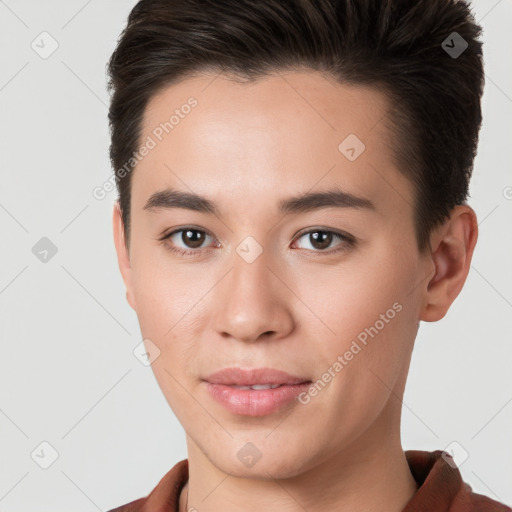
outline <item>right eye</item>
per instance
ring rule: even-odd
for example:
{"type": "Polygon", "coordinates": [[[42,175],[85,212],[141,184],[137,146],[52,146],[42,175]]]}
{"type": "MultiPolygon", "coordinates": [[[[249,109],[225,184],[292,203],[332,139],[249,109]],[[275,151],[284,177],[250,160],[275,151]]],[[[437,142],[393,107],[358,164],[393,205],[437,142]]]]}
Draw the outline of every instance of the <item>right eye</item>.
{"type": "Polygon", "coordinates": [[[201,253],[202,245],[208,238],[214,238],[209,232],[190,226],[172,231],[160,239],[169,250],[184,256],[191,256],[201,253]]]}

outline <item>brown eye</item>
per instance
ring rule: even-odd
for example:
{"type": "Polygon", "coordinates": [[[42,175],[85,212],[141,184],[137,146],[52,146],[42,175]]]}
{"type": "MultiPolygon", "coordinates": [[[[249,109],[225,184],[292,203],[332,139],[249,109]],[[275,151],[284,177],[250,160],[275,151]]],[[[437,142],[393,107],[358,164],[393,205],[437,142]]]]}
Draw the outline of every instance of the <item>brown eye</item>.
{"type": "Polygon", "coordinates": [[[327,249],[332,242],[333,236],[333,232],[321,231],[315,231],[309,233],[309,239],[314,247],[321,250],[327,249]]]}
{"type": "Polygon", "coordinates": [[[185,227],[171,232],[160,239],[165,245],[171,251],[181,255],[197,255],[202,252],[202,249],[206,249],[209,247],[204,243],[208,241],[210,246],[212,245],[212,241],[215,240],[213,236],[207,232],[203,230],[191,227],[185,227]]]}
{"type": "Polygon", "coordinates": [[[301,243],[303,248],[316,252],[332,253],[353,246],[355,242],[351,237],[331,230],[321,229],[312,229],[301,234],[298,238],[298,240],[304,239],[306,241],[301,243]],[[331,249],[333,242],[337,240],[340,242],[334,245],[334,249],[331,249]]]}
{"type": "Polygon", "coordinates": [[[197,248],[201,246],[207,236],[203,231],[187,229],[189,230],[181,230],[181,240],[187,247],[192,248],[197,248]]]}

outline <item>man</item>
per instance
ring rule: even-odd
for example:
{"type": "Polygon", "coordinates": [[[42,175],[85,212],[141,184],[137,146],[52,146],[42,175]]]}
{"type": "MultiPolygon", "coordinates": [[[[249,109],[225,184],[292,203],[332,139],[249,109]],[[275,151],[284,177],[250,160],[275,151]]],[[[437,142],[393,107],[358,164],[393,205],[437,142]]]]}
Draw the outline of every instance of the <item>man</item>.
{"type": "Polygon", "coordinates": [[[158,383],[186,433],[188,458],[175,464],[149,495],[114,510],[121,511],[302,511],[335,510],[368,511],[511,511],[509,507],[472,492],[446,452],[403,451],[400,438],[401,402],[419,322],[441,320],[465,284],[477,238],[475,211],[465,203],[480,128],[483,73],[480,33],[466,2],[451,0],[258,0],[142,0],[134,7],[110,63],[112,160],[120,196],[113,213],[115,243],[128,301],[137,314],[148,355],[158,383]]]}

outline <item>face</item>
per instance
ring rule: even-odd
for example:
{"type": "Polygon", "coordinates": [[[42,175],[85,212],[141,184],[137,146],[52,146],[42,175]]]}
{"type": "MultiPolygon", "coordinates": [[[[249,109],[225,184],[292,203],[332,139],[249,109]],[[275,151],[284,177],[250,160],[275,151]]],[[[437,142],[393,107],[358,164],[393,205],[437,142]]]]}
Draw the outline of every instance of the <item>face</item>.
{"type": "Polygon", "coordinates": [[[256,477],[296,475],[336,456],[360,456],[399,431],[400,401],[420,316],[421,300],[417,286],[430,271],[417,249],[413,221],[413,186],[396,168],[386,125],[387,98],[375,89],[336,84],[316,72],[288,72],[241,85],[222,75],[196,76],[169,87],[151,99],[144,116],[142,139],[149,149],[134,171],[132,185],[130,251],[123,273],[129,302],[136,312],[148,351],[159,354],[151,365],[167,401],[185,429],[190,446],[227,474],[256,477]],[[285,391],[232,390],[204,381],[215,371],[232,367],[246,369],[268,368],[282,370],[311,384],[300,387],[288,386],[285,391]],[[232,406],[223,405],[209,392],[214,387],[232,406]],[[245,456],[261,457],[255,465],[242,463],[245,456]],[[195,202],[179,193],[201,196],[195,202]]]}

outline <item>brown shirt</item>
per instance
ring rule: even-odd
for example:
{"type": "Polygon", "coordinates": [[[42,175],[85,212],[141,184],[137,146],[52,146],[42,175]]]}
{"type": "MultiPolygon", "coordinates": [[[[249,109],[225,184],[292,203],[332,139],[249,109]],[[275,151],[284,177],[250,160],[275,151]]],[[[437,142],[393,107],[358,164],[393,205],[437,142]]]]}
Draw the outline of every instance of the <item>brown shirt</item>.
{"type": "MultiPolygon", "coordinates": [[[[401,512],[512,512],[512,508],[479,494],[474,493],[469,485],[463,482],[460,471],[447,462],[442,456],[443,451],[437,450],[433,452],[410,450],[405,453],[411,472],[419,486],[417,492],[401,512]]],[[[188,479],[188,460],[184,459],[176,464],[160,481],[147,497],[138,499],[120,507],[111,510],[108,512],[178,512],[179,497],[181,491],[188,479]]]]}

